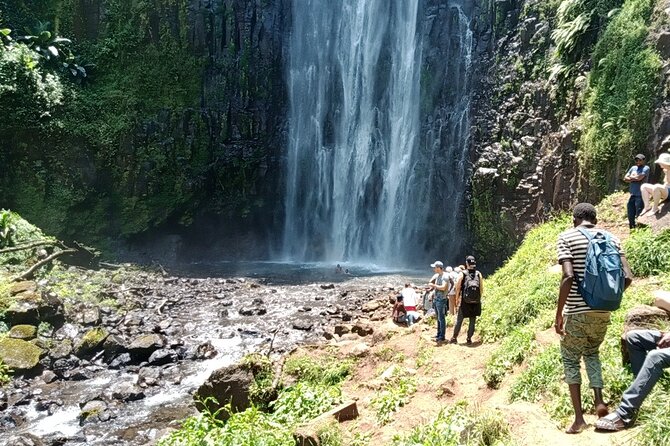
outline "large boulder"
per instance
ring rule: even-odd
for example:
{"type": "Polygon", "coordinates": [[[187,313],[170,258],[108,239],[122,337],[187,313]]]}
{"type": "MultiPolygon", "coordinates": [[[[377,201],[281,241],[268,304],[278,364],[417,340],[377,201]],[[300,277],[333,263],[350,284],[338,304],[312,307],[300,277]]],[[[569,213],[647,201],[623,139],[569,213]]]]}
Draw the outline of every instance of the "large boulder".
{"type": "Polygon", "coordinates": [[[165,345],[163,338],[157,334],[148,334],[144,335],[141,335],[133,339],[128,347],[131,357],[136,361],[144,361],[148,360],[152,353],[165,345]]]}
{"type": "Polygon", "coordinates": [[[252,371],[239,364],[228,366],[214,371],[208,379],[197,391],[194,396],[198,410],[202,411],[204,408],[201,401],[206,401],[206,405],[208,410],[213,413],[218,412],[218,417],[224,421],[229,417],[228,411],[219,409],[229,403],[233,412],[243,411],[251,406],[250,393],[250,388],[254,381],[254,377],[252,371]],[[205,400],[210,397],[215,399],[215,402],[211,400],[207,401],[205,400]]]}
{"type": "Polygon", "coordinates": [[[662,328],[665,323],[670,322],[670,314],[664,310],[654,306],[642,305],[638,305],[630,310],[625,317],[624,331],[627,331],[635,329],[655,329],[662,328]]]}
{"type": "Polygon", "coordinates": [[[37,325],[42,321],[47,321],[52,323],[52,325],[59,325],[63,322],[62,303],[54,293],[41,293],[32,290],[32,287],[28,287],[26,291],[22,291],[13,296],[11,305],[5,313],[5,321],[10,325],[26,324],[37,325]]]}
{"type": "Polygon", "coordinates": [[[5,338],[0,340],[0,359],[11,369],[17,371],[26,371],[35,368],[39,363],[43,350],[31,343],[20,339],[5,338]]]}

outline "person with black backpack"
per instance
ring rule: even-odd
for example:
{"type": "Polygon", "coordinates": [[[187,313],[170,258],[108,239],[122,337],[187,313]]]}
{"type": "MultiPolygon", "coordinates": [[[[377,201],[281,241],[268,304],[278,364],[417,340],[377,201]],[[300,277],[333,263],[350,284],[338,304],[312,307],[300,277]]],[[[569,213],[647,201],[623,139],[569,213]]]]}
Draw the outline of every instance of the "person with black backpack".
{"type": "Polygon", "coordinates": [[[464,318],[468,318],[469,322],[466,343],[471,346],[476,324],[476,318],[482,314],[481,297],[483,293],[483,281],[482,274],[476,268],[476,262],[475,257],[470,255],[466,257],[466,268],[455,287],[456,289],[456,304],[460,303],[457,318],[450,344],[456,344],[464,318]]]}

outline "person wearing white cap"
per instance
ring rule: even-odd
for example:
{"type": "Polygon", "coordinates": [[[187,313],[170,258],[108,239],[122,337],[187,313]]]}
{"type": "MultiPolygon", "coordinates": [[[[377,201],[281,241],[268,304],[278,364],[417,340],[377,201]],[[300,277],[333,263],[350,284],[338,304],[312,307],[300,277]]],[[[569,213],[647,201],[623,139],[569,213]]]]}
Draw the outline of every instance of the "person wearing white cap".
{"type": "Polygon", "coordinates": [[[444,264],[440,261],[436,261],[430,265],[433,269],[435,273],[428,284],[429,287],[435,290],[434,307],[437,320],[437,334],[435,338],[435,342],[444,342],[446,334],[446,314],[447,302],[446,293],[448,289],[452,284],[450,275],[444,272],[444,264]]]}
{"type": "Polygon", "coordinates": [[[643,215],[650,211],[654,214],[660,211],[659,207],[661,202],[667,199],[670,194],[670,153],[662,153],[655,162],[657,164],[664,170],[664,184],[643,184],[641,187],[642,197],[645,207],[643,211],[640,215],[643,215]]]}

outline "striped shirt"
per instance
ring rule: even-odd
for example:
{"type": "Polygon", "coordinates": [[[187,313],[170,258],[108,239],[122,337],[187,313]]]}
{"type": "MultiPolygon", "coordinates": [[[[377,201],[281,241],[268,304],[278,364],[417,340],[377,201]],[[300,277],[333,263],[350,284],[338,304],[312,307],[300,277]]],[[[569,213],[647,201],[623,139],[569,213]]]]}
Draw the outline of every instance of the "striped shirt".
{"type": "MultiPolygon", "coordinates": [[[[575,277],[573,280],[564,310],[564,314],[576,314],[588,312],[604,312],[600,310],[594,310],[586,304],[578,289],[578,280],[581,281],[584,275],[586,254],[588,246],[588,239],[575,227],[560,234],[558,240],[558,262],[561,264],[565,261],[571,260],[575,277]]],[[[599,230],[592,224],[588,223],[583,223],[580,227],[588,230],[593,234],[599,230]]],[[[622,257],[625,257],[620,242],[616,237],[610,234],[612,240],[618,249],[622,257]]]]}

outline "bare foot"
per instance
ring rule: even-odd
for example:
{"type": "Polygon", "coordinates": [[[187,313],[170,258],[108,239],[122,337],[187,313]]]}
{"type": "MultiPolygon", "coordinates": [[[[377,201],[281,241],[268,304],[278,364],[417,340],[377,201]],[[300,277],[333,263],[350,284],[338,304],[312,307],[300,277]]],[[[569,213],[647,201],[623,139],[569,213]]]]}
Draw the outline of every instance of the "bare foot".
{"type": "Polygon", "coordinates": [[[643,210],[640,214],[640,216],[643,216],[650,211],[651,211],[651,207],[648,207],[644,209],[643,210]]]}
{"type": "Polygon", "coordinates": [[[599,419],[600,418],[604,417],[609,414],[607,406],[604,404],[598,404],[598,406],[596,408],[596,413],[599,419]]]}
{"type": "Polygon", "coordinates": [[[568,434],[578,434],[585,430],[589,425],[584,421],[579,422],[575,421],[565,432],[568,434]]]}
{"type": "Polygon", "coordinates": [[[659,212],[659,208],[655,206],[653,206],[650,213],[655,214],[659,212]]]}

